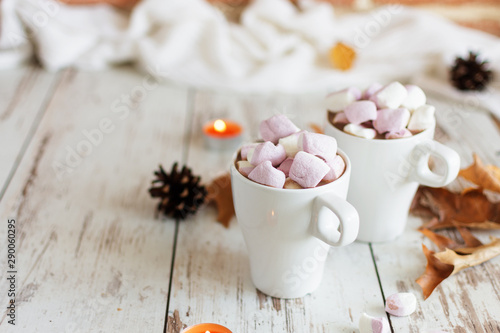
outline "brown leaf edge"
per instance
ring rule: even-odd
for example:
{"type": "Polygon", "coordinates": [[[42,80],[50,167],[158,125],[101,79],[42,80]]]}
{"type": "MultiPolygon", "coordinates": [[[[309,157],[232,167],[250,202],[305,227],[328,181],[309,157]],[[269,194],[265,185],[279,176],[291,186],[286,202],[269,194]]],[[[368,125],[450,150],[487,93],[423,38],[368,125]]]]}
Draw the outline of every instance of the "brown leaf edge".
{"type": "Polygon", "coordinates": [[[485,165],[481,160],[478,155],[474,153],[473,156],[473,164],[468,167],[459,171],[459,176],[475,184],[481,188],[489,190],[500,193],[500,178],[498,178],[499,170],[496,166],[490,165],[485,165]]]}
{"type": "Polygon", "coordinates": [[[424,295],[424,299],[427,299],[432,293],[437,286],[444,280],[451,275],[454,269],[454,265],[449,265],[441,262],[434,256],[436,252],[430,251],[423,243],[422,245],[423,253],[427,259],[427,263],[425,271],[416,281],[421,287],[424,295]]]}

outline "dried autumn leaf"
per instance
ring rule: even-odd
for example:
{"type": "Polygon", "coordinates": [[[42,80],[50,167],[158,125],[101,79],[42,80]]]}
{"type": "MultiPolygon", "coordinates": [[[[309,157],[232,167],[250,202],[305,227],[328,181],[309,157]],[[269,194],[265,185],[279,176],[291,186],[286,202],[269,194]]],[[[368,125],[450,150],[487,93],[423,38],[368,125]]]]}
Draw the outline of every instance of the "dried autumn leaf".
{"type": "Polygon", "coordinates": [[[435,252],[431,251],[422,243],[422,248],[425,255],[427,259],[427,265],[425,271],[416,281],[421,287],[423,291],[424,299],[428,298],[436,287],[444,280],[452,274],[454,266],[447,264],[441,262],[434,256],[435,252]]]}
{"type": "Polygon", "coordinates": [[[444,236],[435,233],[427,229],[420,229],[422,233],[441,248],[446,247],[444,251],[437,253],[430,250],[422,244],[424,254],[427,259],[427,264],[425,272],[416,281],[422,288],[425,300],[426,300],[437,286],[448,277],[466,268],[476,266],[495,257],[500,255],[500,238],[491,237],[492,241],[488,244],[484,245],[465,228],[458,228],[468,247],[462,247],[456,242],[444,236]],[[471,246],[468,244],[479,244],[476,246],[471,246]]]}
{"type": "Polygon", "coordinates": [[[227,173],[214,179],[207,187],[207,202],[215,204],[218,212],[217,221],[221,223],[224,227],[229,228],[230,222],[235,213],[232,195],[231,184],[231,178],[229,173],[227,173]]]}
{"type": "Polygon", "coordinates": [[[481,188],[489,190],[500,193],[500,170],[498,167],[491,165],[487,165],[485,166],[476,153],[473,156],[474,160],[473,164],[467,168],[460,170],[459,175],[475,184],[481,188]]]}
{"type": "Polygon", "coordinates": [[[437,234],[426,228],[421,228],[419,231],[432,241],[433,243],[437,245],[440,250],[444,250],[444,249],[448,248],[452,249],[457,248],[460,246],[458,243],[451,239],[442,235],[437,234]]]}
{"type": "Polygon", "coordinates": [[[469,229],[462,227],[457,227],[457,229],[461,235],[467,247],[478,247],[483,245],[481,241],[476,238],[469,230],[469,229]]]}
{"type": "Polygon", "coordinates": [[[354,61],[356,57],[356,53],[352,47],[340,42],[330,49],[330,53],[329,55],[330,61],[333,67],[344,71],[350,69],[353,65],[354,61]]]}
{"type": "MultiPolygon", "coordinates": [[[[433,243],[437,245],[440,250],[445,250],[446,248],[454,250],[459,248],[463,248],[463,245],[445,236],[436,233],[426,228],[423,227],[418,230],[433,242],[433,243]]],[[[478,247],[483,245],[467,228],[461,227],[457,227],[457,231],[458,230],[467,247],[478,247]]]]}
{"type": "Polygon", "coordinates": [[[454,267],[452,274],[453,275],[466,268],[472,267],[483,263],[499,255],[500,255],[500,238],[490,237],[491,241],[489,244],[483,245],[476,247],[461,248],[454,250],[447,249],[443,252],[437,253],[433,256],[438,259],[441,263],[451,265],[454,267]],[[460,255],[456,252],[462,253],[460,255]]]}
{"type": "Polygon", "coordinates": [[[491,203],[482,191],[477,189],[469,191],[465,193],[455,193],[443,188],[420,187],[415,198],[416,201],[412,205],[411,211],[418,213],[426,209],[433,214],[436,218],[425,224],[424,227],[430,229],[437,229],[453,227],[468,227],[486,229],[500,229],[500,203],[491,203]]]}

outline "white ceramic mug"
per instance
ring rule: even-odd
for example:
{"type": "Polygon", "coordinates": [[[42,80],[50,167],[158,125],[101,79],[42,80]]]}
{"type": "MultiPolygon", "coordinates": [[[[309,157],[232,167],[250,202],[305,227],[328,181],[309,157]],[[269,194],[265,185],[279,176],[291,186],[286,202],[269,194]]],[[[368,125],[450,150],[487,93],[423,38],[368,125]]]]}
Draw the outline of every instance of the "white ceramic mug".
{"type": "Polygon", "coordinates": [[[231,167],[231,179],[234,204],[237,219],[242,231],[249,254],[251,277],[257,289],[270,296],[282,298],[293,298],[302,297],[316,289],[321,281],[324,265],[328,252],[329,246],[343,246],[352,243],[356,238],[359,225],[359,217],[354,207],[345,200],[348,188],[351,169],[351,164],[345,153],[338,151],[346,163],[346,168],[342,176],[329,184],[307,189],[278,189],[256,183],[241,175],[233,163],[231,167]]]}
{"type": "Polygon", "coordinates": [[[393,240],[404,232],[410,206],[419,184],[434,187],[440,187],[448,184],[457,177],[460,166],[460,159],[458,154],[453,150],[433,140],[434,128],[428,129],[411,137],[396,139],[374,139],[370,140],[354,136],[339,130],[327,120],[324,133],[336,138],[339,147],[343,149],[350,158],[352,163],[352,176],[347,199],[357,210],[360,216],[360,229],[356,240],[368,242],[381,242],[393,240]],[[430,170],[428,164],[431,155],[441,159],[444,164],[444,174],[438,174],[430,170]]]}

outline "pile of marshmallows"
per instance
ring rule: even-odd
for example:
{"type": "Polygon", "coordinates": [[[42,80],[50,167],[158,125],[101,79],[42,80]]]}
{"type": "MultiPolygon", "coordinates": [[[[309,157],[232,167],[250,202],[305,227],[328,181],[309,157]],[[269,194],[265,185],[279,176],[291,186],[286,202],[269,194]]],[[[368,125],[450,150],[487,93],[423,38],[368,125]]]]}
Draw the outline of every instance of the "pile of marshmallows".
{"type": "Polygon", "coordinates": [[[426,96],[422,89],[414,85],[403,86],[400,82],[393,82],[385,86],[375,83],[368,87],[363,93],[357,88],[353,87],[328,95],[325,100],[327,109],[335,113],[332,123],[341,125],[345,124],[343,131],[353,135],[368,139],[374,139],[378,134],[388,139],[394,139],[412,136],[412,132],[418,132],[435,126],[434,107],[426,104],[426,96]]]}
{"type": "Polygon", "coordinates": [[[341,156],[337,155],[337,143],[334,138],[326,135],[302,131],[284,115],[277,115],[261,122],[259,130],[264,142],[245,145],[240,150],[241,158],[236,165],[241,174],[258,183],[278,188],[292,189],[311,188],[323,182],[325,183],[333,181],[341,176],[345,168],[345,163],[341,156]]]}

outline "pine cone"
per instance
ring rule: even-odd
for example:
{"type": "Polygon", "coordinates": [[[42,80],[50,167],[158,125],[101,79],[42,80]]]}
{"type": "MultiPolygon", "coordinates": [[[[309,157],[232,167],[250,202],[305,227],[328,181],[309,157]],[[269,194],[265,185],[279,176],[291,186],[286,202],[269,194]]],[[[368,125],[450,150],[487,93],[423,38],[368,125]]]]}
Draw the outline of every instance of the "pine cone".
{"type": "Polygon", "coordinates": [[[183,220],[190,214],[194,214],[202,203],[204,203],[207,192],[204,186],[200,185],[200,177],[192,175],[191,170],[184,165],[180,172],[177,171],[177,161],[172,167],[170,174],[165,172],[160,164],[159,170],[154,172],[156,179],[152,181],[153,186],[149,190],[150,195],[154,198],[161,198],[156,210],[163,212],[163,214],[172,218],[183,220]]]}
{"type": "Polygon", "coordinates": [[[483,90],[487,84],[493,77],[493,73],[488,68],[487,61],[480,62],[477,58],[478,54],[477,53],[469,52],[469,58],[465,59],[458,57],[455,59],[455,63],[450,70],[450,79],[455,87],[461,90],[483,90]]]}

